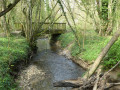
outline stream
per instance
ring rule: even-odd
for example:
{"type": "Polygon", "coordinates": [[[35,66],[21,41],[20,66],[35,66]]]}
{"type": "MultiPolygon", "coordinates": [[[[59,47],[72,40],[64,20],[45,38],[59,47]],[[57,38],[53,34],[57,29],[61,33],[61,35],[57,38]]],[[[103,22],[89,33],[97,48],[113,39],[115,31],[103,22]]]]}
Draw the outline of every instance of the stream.
{"type": "Polygon", "coordinates": [[[37,42],[38,49],[37,53],[33,58],[33,59],[30,64],[30,65],[20,72],[19,82],[20,84],[19,86],[21,90],[72,90],[72,88],[57,87],[53,87],[53,82],[60,81],[60,80],[75,79],[78,77],[82,76],[82,75],[84,72],[85,71],[76,64],[70,60],[63,56],[59,55],[50,49],[50,44],[49,46],[50,40],[47,38],[43,38],[45,39],[38,39],[37,42]]]}

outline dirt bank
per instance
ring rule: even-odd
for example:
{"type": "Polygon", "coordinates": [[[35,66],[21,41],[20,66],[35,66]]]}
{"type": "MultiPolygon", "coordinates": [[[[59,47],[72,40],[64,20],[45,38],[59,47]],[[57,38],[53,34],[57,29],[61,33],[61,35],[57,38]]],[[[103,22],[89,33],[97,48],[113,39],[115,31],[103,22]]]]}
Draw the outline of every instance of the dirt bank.
{"type": "MultiPolygon", "coordinates": [[[[61,49],[57,52],[59,55],[63,55],[77,64],[86,70],[88,70],[88,67],[89,69],[91,65],[81,59],[77,59],[71,55],[70,47],[71,48],[72,47],[72,43],[70,44],[65,48],[61,48],[61,42],[60,41],[56,41],[55,44],[54,48],[58,48],[61,49]]],[[[109,78],[107,78],[107,82],[112,83],[116,83],[120,82],[120,71],[119,73],[120,69],[118,66],[117,68],[116,68],[109,73],[109,78]]],[[[120,86],[114,86],[114,87],[109,90],[120,90],[120,86]]],[[[103,71],[104,74],[106,71],[103,71]]]]}
{"type": "Polygon", "coordinates": [[[61,42],[59,41],[57,41],[53,44],[55,45],[51,47],[53,48],[51,49],[56,50],[56,48],[58,48],[57,51],[58,54],[61,55],[62,55],[71,60],[75,63],[79,65],[81,67],[86,70],[88,70],[88,69],[90,66],[91,65],[79,58],[80,59],[76,59],[76,57],[73,57],[71,54],[70,48],[72,47],[73,43],[69,44],[66,48],[61,48],[61,42]]]}

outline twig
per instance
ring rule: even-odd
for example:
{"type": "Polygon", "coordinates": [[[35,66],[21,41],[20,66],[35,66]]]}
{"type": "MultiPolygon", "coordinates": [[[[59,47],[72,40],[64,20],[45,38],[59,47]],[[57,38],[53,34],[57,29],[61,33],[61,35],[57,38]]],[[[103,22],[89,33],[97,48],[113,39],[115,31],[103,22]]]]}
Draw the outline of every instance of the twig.
{"type": "Polygon", "coordinates": [[[105,76],[115,68],[119,65],[120,61],[114,66],[107,72],[102,76],[100,80],[102,80],[104,76],[105,76]]]}
{"type": "Polygon", "coordinates": [[[15,0],[13,4],[12,4],[7,8],[4,10],[0,12],[0,17],[4,15],[10,11],[10,10],[16,6],[16,4],[21,0],[15,0]]]}
{"type": "Polygon", "coordinates": [[[108,83],[110,84],[107,88],[106,86],[104,90],[109,90],[110,87],[111,89],[111,87],[120,85],[120,83],[108,83]]]}
{"type": "Polygon", "coordinates": [[[93,90],[97,90],[98,84],[100,77],[101,69],[100,67],[97,73],[97,76],[94,87],[93,86],[93,90]]]}

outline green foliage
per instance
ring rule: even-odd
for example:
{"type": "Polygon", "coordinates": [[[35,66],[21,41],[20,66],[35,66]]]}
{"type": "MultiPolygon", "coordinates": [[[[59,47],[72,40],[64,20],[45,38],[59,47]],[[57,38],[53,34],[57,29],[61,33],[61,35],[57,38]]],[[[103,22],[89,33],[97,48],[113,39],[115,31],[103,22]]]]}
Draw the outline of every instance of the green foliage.
{"type": "Polygon", "coordinates": [[[104,20],[108,20],[108,0],[102,0],[102,4],[101,11],[102,9],[101,14],[101,18],[104,20]]]}
{"type": "MultiPolygon", "coordinates": [[[[89,34],[91,32],[87,32],[86,35],[88,36],[86,36],[84,49],[82,49],[82,48],[82,44],[80,48],[81,48],[80,50],[79,47],[76,43],[73,43],[73,44],[70,50],[71,50],[71,52],[72,56],[79,57],[80,57],[84,60],[88,61],[92,61],[96,59],[101,51],[109,41],[111,38],[111,36],[107,37],[105,37],[99,36],[95,34],[92,32],[93,33],[91,37],[89,34]]],[[[120,38],[111,48],[108,53],[104,59],[103,65],[106,70],[109,69],[115,65],[120,59],[120,38]]],[[[61,42],[62,47],[64,48],[68,46],[70,43],[75,41],[75,37],[74,39],[72,32],[70,32],[65,34],[64,34],[59,37],[59,39],[61,42]]],[[[79,40],[81,40],[80,37],[79,40]]]]}
{"type": "Polygon", "coordinates": [[[75,38],[72,32],[67,33],[63,34],[57,39],[61,41],[61,46],[64,48],[68,45],[75,40],[75,38]]]}
{"type": "MultiPolygon", "coordinates": [[[[120,38],[111,48],[108,53],[108,54],[104,59],[103,65],[105,69],[109,69],[113,67],[120,59],[120,38]]],[[[120,65],[119,64],[119,66],[120,66],[120,65]]]]}
{"type": "Polygon", "coordinates": [[[11,70],[10,67],[14,67],[15,68],[13,64],[17,61],[20,60],[22,60],[26,58],[28,53],[29,47],[28,42],[27,44],[25,38],[21,37],[10,37],[8,38],[0,38],[0,90],[11,90],[15,88],[16,86],[16,85],[14,81],[13,76],[10,75],[11,70]]]}
{"type": "Polygon", "coordinates": [[[78,44],[74,43],[72,49],[71,47],[71,52],[72,56],[75,56],[79,54],[80,52],[80,50],[78,44]]]}
{"type": "Polygon", "coordinates": [[[72,42],[74,43],[71,48],[71,50],[70,48],[72,56],[79,57],[80,57],[85,60],[87,61],[91,61],[95,60],[98,56],[100,52],[104,47],[110,39],[112,37],[103,37],[99,36],[95,33],[96,32],[92,30],[90,31],[91,30],[87,31],[86,35],[84,48],[83,49],[82,40],[82,36],[80,37],[79,38],[81,44],[80,44],[81,46],[79,50],[79,46],[75,43],[75,39],[72,32],[67,33],[63,34],[59,37],[59,39],[61,42],[62,47],[64,48],[68,46],[72,42]],[[92,32],[92,36],[91,34],[92,32]]]}
{"type": "Polygon", "coordinates": [[[86,50],[81,53],[80,54],[79,56],[85,60],[90,61],[92,61],[96,59],[101,51],[110,39],[112,37],[103,37],[95,35],[96,36],[90,37],[92,38],[87,38],[85,42],[85,48],[84,49],[86,50]]]}
{"type": "Polygon", "coordinates": [[[117,76],[120,77],[120,73],[119,72],[117,76]]]}
{"type": "MultiPolygon", "coordinates": [[[[72,32],[68,32],[68,33],[63,34],[57,39],[61,41],[61,45],[63,49],[64,48],[68,46],[70,44],[72,44],[72,42],[75,42],[75,37],[74,36],[72,32]]],[[[79,46],[75,43],[72,45],[71,52],[72,56],[75,56],[80,53],[79,46]]]]}
{"type": "Polygon", "coordinates": [[[15,82],[14,84],[14,79],[13,78],[10,74],[6,73],[4,76],[0,76],[0,90],[10,90],[15,88],[16,86],[15,82]]]}

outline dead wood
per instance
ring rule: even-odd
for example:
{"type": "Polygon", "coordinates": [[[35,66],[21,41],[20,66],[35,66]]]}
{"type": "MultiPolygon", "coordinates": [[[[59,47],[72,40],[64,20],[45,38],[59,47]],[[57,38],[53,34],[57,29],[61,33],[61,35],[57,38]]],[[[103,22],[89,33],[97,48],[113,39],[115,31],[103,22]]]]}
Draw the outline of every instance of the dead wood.
{"type": "Polygon", "coordinates": [[[56,87],[71,87],[76,88],[81,87],[79,88],[84,89],[88,88],[93,87],[94,83],[96,79],[96,77],[91,77],[90,79],[86,80],[85,80],[81,78],[82,79],[72,80],[65,80],[53,83],[53,86],[56,87]]]}
{"type": "Polygon", "coordinates": [[[77,88],[83,85],[83,81],[81,80],[82,81],[78,80],[62,80],[64,81],[60,81],[53,83],[54,88],[55,87],[72,87],[77,88]]]}
{"type": "Polygon", "coordinates": [[[86,79],[80,78],[76,80],[65,80],[53,83],[53,86],[56,87],[67,87],[80,88],[77,90],[108,90],[113,87],[116,86],[120,85],[120,83],[107,83],[107,79],[109,76],[110,75],[107,76],[106,74],[102,80],[100,80],[101,76],[101,74],[97,74],[96,76],[93,76],[88,79],[84,80],[86,79]]]}
{"type": "Polygon", "coordinates": [[[120,85],[120,81],[119,83],[108,83],[108,86],[104,88],[104,90],[108,90],[113,87],[115,86],[119,86],[120,85]]]}
{"type": "Polygon", "coordinates": [[[118,30],[113,36],[111,39],[104,48],[99,55],[92,66],[88,72],[88,74],[87,72],[84,76],[85,79],[91,77],[96,70],[100,64],[100,63],[109,50],[112,46],[117,40],[120,35],[120,30],[118,30]]]}
{"type": "Polygon", "coordinates": [[[95,86],[94,84],[93,90],[97,90],[99,79],[100,79],[101,67],[98,69],[97,76],[96,74],[97,78],[95,82],[95,86]]]}
{"type": "Polygon", "coordinates": [[[94,90],[107,90],[112,87],[116,85],[120,85],[120,83],[111,83],[113,84],[107,83],[106,77],[107,79],[108,77],[108,73],[114,69],[120,62],[120,61],[112,68],[106,73],[102,76],[99,75],[101,75],[100,71],[96,76],[94,75],[93,77],[93,74],[97,69],[100,63],[111,47],[117,40],[120,34],[120,30],[118,30],[113,36],[111,39],[101,52],[96,60],[88,72],[89,73],[86,73],[84,77],[82,78],[84,79],[81,78],[75,81],[76,80],[71,81],[73,80],[68,80],[56,82],[55,81],[54,86],[59,87],[79,87],[79,90],[93,90],[94,87],[94,90]]]}

